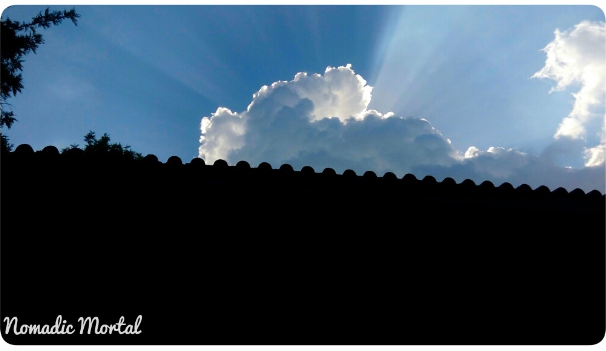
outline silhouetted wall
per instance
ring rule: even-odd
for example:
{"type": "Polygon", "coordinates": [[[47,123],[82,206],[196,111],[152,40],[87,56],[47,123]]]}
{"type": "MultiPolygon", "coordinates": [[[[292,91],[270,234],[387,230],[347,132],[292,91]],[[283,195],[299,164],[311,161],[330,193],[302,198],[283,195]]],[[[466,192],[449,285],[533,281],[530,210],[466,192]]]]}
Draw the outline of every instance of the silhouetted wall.
{"type": "MultiPolygon", "coordinates": [[[[27,343],[47,343],[190,344],[522,344],[595,343],[603,336],[605,327],[604,196],[596,191],[519,187],[467,180],[459,184],[448,177],[439,183],[431,175],[420,180],[409,174],[399,178],[391,172],[379,177],[370,171],[358,176],[350,170],[338,175],[332,168],[316,172],[310,166],[297,171],[288,164],[275,168],[265,162],[254,168],[244,160],[231,167],[222,159],[208,166],[199,158],[185,164],[175,156],[162,163],[152,154],[139,161],[107,157],[88,158],[80,149],[61,154],[51,146],[38,153],[22,144],[13,153],[1,155],[2,188],[1,299],[2,315],[38,321],[43,315],[51,324],[59,313],[74,322],[81,316],[98,315],[115,324],[121,315],[144,315],[140,339],[123,336],[38,336],[27,343]]],[[[3,334],[6,341],[19,343],[19,337],[3,334]]]]}

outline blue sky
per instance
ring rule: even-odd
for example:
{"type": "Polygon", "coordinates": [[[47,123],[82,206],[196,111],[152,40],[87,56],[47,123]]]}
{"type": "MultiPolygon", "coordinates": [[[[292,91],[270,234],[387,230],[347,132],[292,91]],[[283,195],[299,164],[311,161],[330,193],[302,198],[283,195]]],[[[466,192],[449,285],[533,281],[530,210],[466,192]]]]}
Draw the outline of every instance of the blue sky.
{"type": "MultiPolygon", "coordinates": [[[[6,133],[15,145],[26,143],[38,150],[49,144],[62,148],[74,143],[83,144],[83,137],[90,129],[145,154],[156,154],[162,162],[174,154],[187,162],[199,155],[209,162],[220,157],[233,164],[243,158],[254,166],[265,160],[276,167],[289,162],[296,170],[307,164],[319,171],[328,166],[340,172],[350,167],[360,174],[369,169],[380,175],[391,170],[401,178],[405,173],[434,176],[440,181],[448,176],[460,181],[467,179],[529,185],[605,191],[604,147],[604,12],[596,6],[349,6],[74,6],[81,17],[76,27],[69,22],[41,31],[45,40],[36,53],[24,57],[24,92],[9,100],[18,120],[6,133]]],[[[45,9],[62,10],[73,6],[22,6],[6,7],[1,16],[24,22],[45,9]]]]}

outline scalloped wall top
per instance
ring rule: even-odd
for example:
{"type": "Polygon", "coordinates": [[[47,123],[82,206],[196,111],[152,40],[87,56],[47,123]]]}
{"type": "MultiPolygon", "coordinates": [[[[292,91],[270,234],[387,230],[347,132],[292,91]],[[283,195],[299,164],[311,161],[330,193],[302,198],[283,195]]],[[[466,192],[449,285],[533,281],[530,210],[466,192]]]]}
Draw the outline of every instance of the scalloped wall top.
{"type": "MultiPolygon", "coordinates": [[[[439,184],[448,187],[460,188],[471,192],[475,189],[485,190],[496,189],[507,192],[514,192],[522,196],[535,195],[543,196],[551,194],[558,197],[567,196],[573,198],[605,199],[605,195],[595,189],[586,193],[581,189],[577,188],[569,192],[562,187],[552,190],[543,184],[534,190],[527,184],[522,184],[516,188],[506,181],[498,186],[487,180],[478,185],[472,179],[466,179],[457,184],[452,178],[446,177],[442,182],[438,182],[433,176],[427,175],[421,180],[417,179],[414,175],[409,173],[399,178],[392,172],[387,172],[380,178],[374,171],[368,170],[362,175],[357,175],[352,169],[347,169],[340,176],[349,179],[359,179],[372,180],[376,179],[395,180],[399,179],[406,183],[439,184]]],[[[36,160],[54,160],[60,158],[83,159],[87,156],[82,149],[74,148],[62,154],[55,146],[50,145],[39,151],[35,151],[29,144],[21,144],[12,152],[3,154],[3,157],[9,157],[29,162],[36,162],[36,160]]],[[[164,163],[160,162],[154,154],[148,154],[139,162],[150,165],[158,165],[163,164],[174,167],[187,166],[214,167],[223,169],[230,168],[236,168],[242,170],[248,170],[253,169],[247,161],[241,160],[235,165],[231,166],[224,160],[220,159],[215,161],[212,166],[206,164],[202,158],[193,158],[189,163],[185,163],[177,156],[172,156],[164,163]]],[[[262,171],[276,170],[284,174],[296,173],[309,174],[316,174],[326,176],[332,176],[339,175],[331,168],[326,168],[320,172],[316,172],[311,166],[305,166],[297,172],[290,164],[283,164],[276,168],[267,162],[262,162],[255,168],[262,171]]]]}

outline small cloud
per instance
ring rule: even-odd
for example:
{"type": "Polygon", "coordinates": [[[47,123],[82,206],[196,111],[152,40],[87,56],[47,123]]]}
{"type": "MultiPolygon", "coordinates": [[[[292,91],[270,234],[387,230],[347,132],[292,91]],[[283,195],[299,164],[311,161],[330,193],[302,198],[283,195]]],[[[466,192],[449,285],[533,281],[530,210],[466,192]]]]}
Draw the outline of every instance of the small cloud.
{"type": "Polygon", "coordinates": [[[482,151],[477,148],[472,146],[466,151],[464,161],[473,165],[473,169],[478,172],[489,175],[494,179],[505,179],[517,170],[525,166],[528,162],[528,155],[524,153],[511,149],[507,149],[500,147],[491,147],[486,151],[482,151]]]}
{"type": "Polygon", "coordinates": [[[604,165],[605,159],[606,146],[603,143],[595,147],[586,149],[584,152],[585,160],[585,167],[599,167],[604,165]]]}

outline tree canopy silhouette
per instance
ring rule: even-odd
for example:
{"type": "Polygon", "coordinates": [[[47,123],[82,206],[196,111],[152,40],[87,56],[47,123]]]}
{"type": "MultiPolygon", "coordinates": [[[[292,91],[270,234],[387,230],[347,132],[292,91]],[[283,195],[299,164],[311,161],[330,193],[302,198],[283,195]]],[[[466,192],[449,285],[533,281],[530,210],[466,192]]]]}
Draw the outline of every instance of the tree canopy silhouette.
{"type": "MultiPolygon", "coordinates": [[[[95,136],[95,132],[91,131],[83,137],[86,144],[84,150],[86,154],[93,155],[108,155],[112,157],[124,157],[131,160],[139,160],[143,158],[143,154],[131,150],[129,145],[123,146],[119,143],[110,143],[110,136],[105,132],[99,139],[95,136]]],[[[68,147],[62,149],[60,153],[64,153],[72,149],[78,148],[78,144],[73,144],[68,147]]]]}
{"type": "MultiPolygon", "coordinates": [[[[42,35],[35,30],[39,28],[48,28],[52,25],[58,25],[65,19],[69,19],[76,25],[80,15],[75,12],[75,9],[59,11],[50,11],[48,7],[42,14],[42,11],[32,18],[31,22],[25,22],[13,21],[8,17],[2,20],[0,32],[1,36],[1,68],[0,75],[1,79],[0,100],[1,115],[0,120],[0,128],[5,127],[10,128],[16,119],[13,111],[7,111],[6,107],[11,105],[5,101],[10,97],[20,93],[23,88],[23,84],[21,72],[23,69],[23,56],[31,52],[35,53],[39,45],[44,43],[42,35]]],[[[11,147],[6,136],[2,133],[2,149],[7,148],[10,152],[11,147]]]]}

